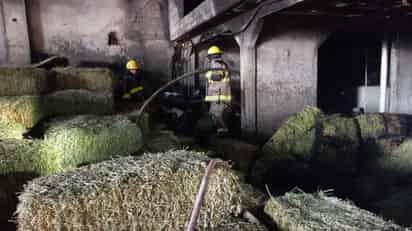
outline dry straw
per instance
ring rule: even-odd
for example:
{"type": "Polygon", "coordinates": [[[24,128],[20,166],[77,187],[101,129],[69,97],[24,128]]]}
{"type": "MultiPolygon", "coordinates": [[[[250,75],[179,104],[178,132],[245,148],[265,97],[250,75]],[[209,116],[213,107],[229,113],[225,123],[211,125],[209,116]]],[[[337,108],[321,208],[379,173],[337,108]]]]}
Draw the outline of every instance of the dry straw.
{"type": "MultiPolygon", "coordinates": [[[[40,230],[44,231],[53,230],[155,230],[184,230],[190,214],[208,158],[202,153],[192,152],[185,150],[154,154],[145,154],[139,157],[126,157],[100,163],[81,168],[75,171],[36,179],[27,184],[24,191],[19,197],[20,202],[18,206],[18,230],[40,230]]],[[[198,222],[198,230],[209,230],[225,223],[231,215],[237,216],[242,209],[256,206],[258,194],[250,186],[243,183],[242,177],[232,170],[226,164],[222,163],[215,169],[210,181],[205,199],[198,222]]]]}
{"type": "Polygon", "coordinates": [[[10,96],[33,95],[38,95],[44,93],[48,90],[48,82],[47,71],[43,69],[33,68],[22,68],[2,67],[0,70],[0,96],[10,96]]]}
{"type": "Polygon", "coordinates": [[[348,201],[344,201],[335,197],[330,197],[321,192],[316,194],[294,193],[286,193],[284,196],[270,199],[265,208],[266,214],[270,216],[281,231],[307,231],[330,230],[352,231],[379,230],[407,230],[391,222],[386,221],[372,213],[357,207],[348,201]]]}

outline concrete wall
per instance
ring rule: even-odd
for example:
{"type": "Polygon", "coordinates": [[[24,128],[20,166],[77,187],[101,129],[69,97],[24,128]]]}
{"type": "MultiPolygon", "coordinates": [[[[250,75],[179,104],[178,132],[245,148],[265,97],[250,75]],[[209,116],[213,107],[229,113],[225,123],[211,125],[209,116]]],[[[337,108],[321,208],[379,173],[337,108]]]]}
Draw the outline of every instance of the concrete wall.
{"type": "Polygon", "coordinates": [[[257,52],[257,99],[258,103],[257,108],[257,114],[258,132],[260,136],[267,137],[271,135],[281,124],[286,118],[292,114],[302,110],[305,106],[310,105],[316,106],[317,102],[317,78],[318,74],[317,69],[318,48],[328,35],[328,30],[322,28],[314,23],[307,24],[301,19],[298,23],[290,24],[280,27],[270,21],[265,21],[264,27],[258,43],[257,52]]]}
{"type": "Polygon", "coordinates": [[[391,74],[390,78],[392,79],[391,84],[390,112],[395,113],[403,113],[412,114],[412,64],[412,31],[403,31],[398,33],[397,39],[394,42],[392,52],[393,61],[391,63],[391,74]]]}
{"type": "Polygon", "coordinates": [[[167,1],[159,0],[58,0],[51,1],[46,0],[30,0],[28,8],[32,49],[35,54],[54,54],[63,55],[69,58],[72,64],[77,64],[87,62],[120,62],[128,58],[137,58],[142,64],[143,68],[153,73],[157,76],[168,75],[169,71],[170,58],[173,50],[169,41],[168,26],[167,1]],[[108,45],[108,34],[114,31],[119,41],[118,45],[108,45]]]}
{"type": "Polygon", "coordinates": [[[30,47],[27,22],[25,0],[2,0],[0,3],[0,65],[25,65],[30,63],[30,47]]]}

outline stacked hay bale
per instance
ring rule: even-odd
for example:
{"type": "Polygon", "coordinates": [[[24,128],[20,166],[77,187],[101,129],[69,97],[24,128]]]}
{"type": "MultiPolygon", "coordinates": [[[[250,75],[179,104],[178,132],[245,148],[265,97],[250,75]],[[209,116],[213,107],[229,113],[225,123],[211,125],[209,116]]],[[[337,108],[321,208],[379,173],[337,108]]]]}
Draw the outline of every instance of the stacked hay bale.
{"type": "Polygon", "coordinates": [[[48,83],[48,74],[46,70],[37,68],[14,68],[4,67],[0,69],[0,96],[9,96],[32,95],[39,95],[45,93],[50,90],[48,83]]]}
{"type": "Polygon", "coordinates": [[[285,162],[302,162],[310,160],[312,158],[312,154],[315,147],[316,135],[316,125],[318,120],[324,116],[322,112],[317,108],[311,107],[307,107],[301,112],[293,115],[287,119],[285,123],[281,126],[273,136],[263,147],[263,156],[257,160],[251,174],[255,180],[260,183],[263,180],[266,173],[276,166],[276,163],[282,163],[283,166],[285,162]]]}
{"type": "Polygon", "coordinates": [[[104,160],[116,155],[129,155],[134,153],[140,149],[143,145],[141,129],[125,117],[119,116],[99,116],[85,115],[62,119],[55,120],[47,124],[44,136],[45,143],[55,147],[61,155],[62,160],[62,164],[66,169],[75,167],[86,164],[104,160]]]}
{"type": "Polygon", "coordinates": [[[26,127],[24,125],[17,123],[8,121],[4,119],[0,118],[0,139],[23,139],[23,136],[27,131],[26,127]]]}
{"type": "Polygon", "coordinates": [[[355,120],[356,119],[343,117],[339,115],[329,115],[331,116],[326,116],[318,121],[317,132],[317,145],[312,158],[313,164],[317,165],[321,168],[332,169],[341,173],[354,174],[357,172],[358,168],[359,156],[358,152],[360,144],[359,130],[355,120]]]}
{"type": "MultiPolygon", "coordinates": [[[[35,179],[26,186],[24,191],[19,197],[20,202],[18,208],[18,230],[53,230],[57,227],[66,230],[183,230],[189,218],[201,180],[205,170],[207,158],[203,153],[199,153],[182,150],[155,154],[147,154],[137,157],[120,158],[81,168],[76,171],[35,179]]],[[[232,215],[237,216],[243,209],[256,206],[258,194],[249,186],[243,183],[242,177],[235,172],[225,163],[217,164],[210,179],[207,191],[198,222],[199,230],[215,228],[222,224],[232,215]]]]}
{"type": "Polygon", "coordinates": [[[343,230],[352,231],[356,230],[360,231],[367,230],[407,230],[391,222],[386,221],[367,211],[359,208],[347,201],[341,200],[335,197],[331,197],[327,196],[323,193],[310,194],[300,193],[287,193],[283,196],[270,199],[265,207],[265,213],[272,218],[279,229],[283,231],[306,231],[329,230],[343,230]]]}
{"type": "Polygon", "coordinates": [[[62,91],[58,91],[51,94],[45,96],[47,116],[67,115],[88,114],[109,114],[113,113],[114,104],[113,95],[107,92],[93,92],[85,90],[66,90],[62,91]]]}
{"type": "Polygon", "coordinates": [[[52,147],[47,145],[40,141],[30,140],[2,139],[0,142],[0,180],[1,184],[0,191],[0,223],[5,222],[10,219],[12,214],[15,210],[17,203],[16,193],[22,191],[22,185],[29,180],[39,176],[59,172],[61,168],[59,156],[56,150],[52,147]]]}
{"type": "Polygon", "coordinates": [[[82,89],[97,92],[112,92],[117,82],[115,77],[109,69],[105,68],[77,68],[72,67],[68,68],[57,68],[53,69],[55,77],[55,89],[59,91],[61,90],[76,89],[82,89]]]}

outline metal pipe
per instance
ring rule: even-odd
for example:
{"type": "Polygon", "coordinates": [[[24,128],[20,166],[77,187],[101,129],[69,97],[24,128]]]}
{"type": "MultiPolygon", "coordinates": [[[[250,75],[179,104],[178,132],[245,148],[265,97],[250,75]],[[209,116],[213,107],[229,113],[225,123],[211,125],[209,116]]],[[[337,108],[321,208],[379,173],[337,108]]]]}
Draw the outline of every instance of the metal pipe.
{"type": "Polygon", "coordinates": [[[387,106],[386,108],[387,88],[388,77],[389,71],[388,73],[389,57],[389,43],[387,38],[384,38],[382,45],[381,63],[380,78],[380,97],[379,112],[383,113],[386,112],[387,106]]]}

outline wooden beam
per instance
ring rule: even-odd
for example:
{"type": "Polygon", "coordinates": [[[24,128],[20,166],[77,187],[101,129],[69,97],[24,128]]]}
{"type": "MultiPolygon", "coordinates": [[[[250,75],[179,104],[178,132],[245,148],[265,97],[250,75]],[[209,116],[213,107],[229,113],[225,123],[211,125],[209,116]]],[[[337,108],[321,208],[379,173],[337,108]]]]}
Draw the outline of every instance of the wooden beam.
{"type": "Polygon", "coordinates": [[[242,2],[242,0],[204,0],[201,4],[188,14],[181,19],[177,24],[172,27],[174,27],[171,31],[171,40],[177,40],[187,33],[210,21],[211,20],[225,12],[231,8],[242,2]]]}
{"type": "Polygon", "coordinates": [[[253,138],[257,133],[257,91],[256,93],[257,85],[257,65],[256,42],[263,26],[263,19],[259,19],[253,21],[245,31],[235,37],[240,47],[240,67],[241,89],[241,118],[242,136],[253,138]]]}
{"type": "Polygon", "coordinates": [[[168,0],[168,4],[169,20],[169,30],[170,34],[175,33],[177,28],[176,26],[183,17],[184,15],[184,0],[168,0]]]}

